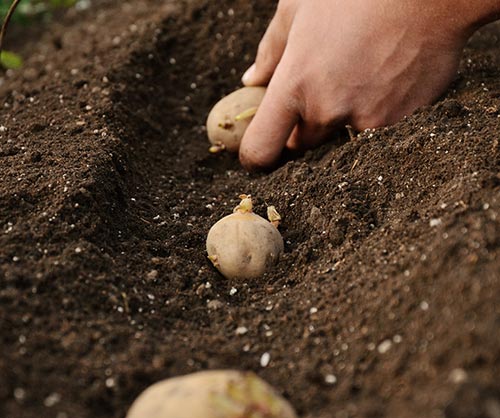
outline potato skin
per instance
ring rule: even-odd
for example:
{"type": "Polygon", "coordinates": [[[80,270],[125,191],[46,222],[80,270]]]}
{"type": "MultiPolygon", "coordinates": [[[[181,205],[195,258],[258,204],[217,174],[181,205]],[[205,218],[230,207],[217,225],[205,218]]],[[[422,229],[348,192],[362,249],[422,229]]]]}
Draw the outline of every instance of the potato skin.
{"type": "Polygon", "coordinates": [[[283,239],[277,229],[268,221],[252,212],[241,213],[237,212],[223,218],[213,225],[208,234],[206,243],[207,253],[212,260],[217,260],[214,264],[219,271],[228,279],[254,279],[260,277],[277,262],[284,249],[283,239]]]}
{"type": "Polygon", "coordinates": [[[244,133],[253,118],[249,117],[235,122],[235,117],[239,115],[244,111],[259,106],[263,98],[266,91],[266,87],[244,87],[223,98],[214,106],[208,116],[206,125],[207,129],[207,134],[210,142],[215,145],[223,144],[228,151],[236,153],[239,149],[240,143],[244,133]]]}
{"type": "Polygon", "coordinates": [[[230,370],[216,370],[200,372],[161,381],[147,388],[135,401],[127,414],[126,418],[240,418],[244,416],[275,418],[298,418],[289,403],[274,391],[271,386],[251,372],[242,372],[230,370]]]}

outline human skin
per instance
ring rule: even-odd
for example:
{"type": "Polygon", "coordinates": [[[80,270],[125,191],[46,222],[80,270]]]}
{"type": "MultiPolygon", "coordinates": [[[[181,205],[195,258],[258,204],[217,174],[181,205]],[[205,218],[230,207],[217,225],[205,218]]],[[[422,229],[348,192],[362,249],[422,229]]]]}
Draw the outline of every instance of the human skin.
{"type": "Polygon", "coordinates": [[[500,0],[280,0],[275,15],[259,45],[255,63],[244,75],[242,81],[247,86],[268,85],[266,95],[242,140],[239,153],[241,163],[249,170],[269,168],[276,164],[284,148],[299,150],[315,147],[324,141],[333,130],[348,124],[359,130],[393,124],[419,107],[433,102],[442,94],[455,76],[463,48],[468,39],[477,28],[500,17],[500,0]]]}

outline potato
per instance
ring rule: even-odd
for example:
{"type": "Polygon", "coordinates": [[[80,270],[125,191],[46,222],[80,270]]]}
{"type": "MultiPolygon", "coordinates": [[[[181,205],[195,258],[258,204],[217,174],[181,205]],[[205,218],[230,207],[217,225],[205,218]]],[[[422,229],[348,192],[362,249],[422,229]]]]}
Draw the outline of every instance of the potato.
{"type": "Polygon", "coordinates": [[[231,152],[238,152],[243,135],[262,100],[266,91],[266,87],[245,87],[235,91],[222,99],[215,105],[209,114],[207,120],[207,132],[209,140],[215,147],[219,147],[227,150],[231,152]]]}
{"type": "Polygon", "coordinates": [[[243,417],[264,418],[298,418],[288,402],[273,390],[271,386],[251,372],[241,372],[229,370],[218,370],[216,371],[205,371],[161,381],[148,388],[135,400],[128,413],[126,418],[239,418],[243,417]]]}
{"type": "Polygon", "coordinates": [[[271,267],[276,264],[284,250],[283,239],[275,226],[270,222],[252,212],[252,202],[250,196],[242,195],[242,202],[235,209],[234,213],[223,218],[213,225],[207,236],[206,247],[209,258],[217,269],[228,279],[254,279],[260,277],[271,267]]]}

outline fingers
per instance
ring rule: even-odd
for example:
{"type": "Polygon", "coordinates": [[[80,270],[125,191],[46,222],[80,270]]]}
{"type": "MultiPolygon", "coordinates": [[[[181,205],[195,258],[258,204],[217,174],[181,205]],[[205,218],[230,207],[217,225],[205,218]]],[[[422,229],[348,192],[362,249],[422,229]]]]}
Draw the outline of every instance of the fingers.
{"type": "Polygon", "coordinates": [[[286,46],[289,31],[291,23],[290,12],[284,13],[283,8],[279,8],[276,14],[269,25],[259,45],[255,62],[245,73],[242,78],[242,81],[245,86],[262,86],[268,84],[277,66],[281,59],[286,46]]]}
{"type": "Polygon", "coordinates": [[[286,143],[299,118],[299,109],[295,94],[290,82],[278,66],[277,70],[270,83],[261,105],[245,133],[240,146],[239,156],[242,164],[247,170],[255,170],[270,167],[277,162],[286,143]]]}
{"type": "Polygon", "coordinates": [[[337,120],[341,120],[339,118],[325,125],[323,124],[306,121],[301,119],[293,131],[286,143],[286,148],[295,151],[305,151],[316,147],[325,142],[333,131],[337,126],[337,120]]]}

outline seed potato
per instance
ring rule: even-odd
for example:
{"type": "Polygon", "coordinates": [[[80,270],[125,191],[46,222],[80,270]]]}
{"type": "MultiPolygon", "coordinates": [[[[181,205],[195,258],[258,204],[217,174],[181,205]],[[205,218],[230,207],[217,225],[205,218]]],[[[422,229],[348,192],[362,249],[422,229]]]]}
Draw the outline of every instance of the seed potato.
{"type": "Polygon", "coordinates": [[[235,209],[234,213],[223,218],[213,225],[208,234],[206,244],[208,256],[216,268],[228,279],[254,279],[260,277],[271,267],[276,264],[284,250],[283,240],[277,228],[270,222],[252,212],[252,204],[250,196],[242,195],[242,202],[235,209]]]}
{"type": "Polygon", "coordinates": [[[214,147],[219,147],[227,150],[231,152],[238,152],[243,135],[262,100],[266,91],[266,87],[244,87],[223,98],[213,107],[207,119],[207,132],[209,140],[214,147]]]}
{"type": "Polygon", "coordinates": [[[266,418],[298,418],[293,409],[287,401],[274,391],[271,386],[251,372],[242,372],[230,370],[216,370],[199,372],[158,382],[147,389],[135,400],[128,413],[126,418],[239,418],[243,417],[266,418]]]}

